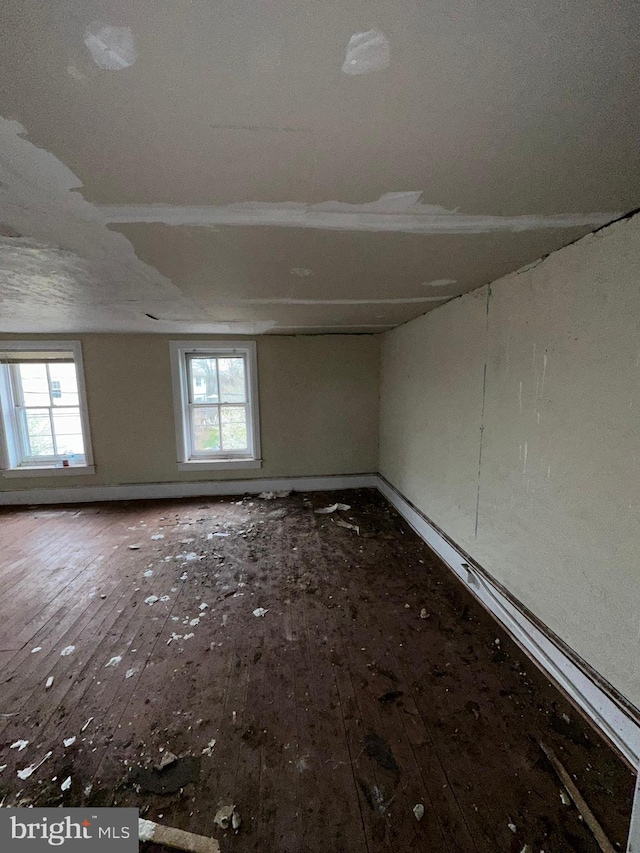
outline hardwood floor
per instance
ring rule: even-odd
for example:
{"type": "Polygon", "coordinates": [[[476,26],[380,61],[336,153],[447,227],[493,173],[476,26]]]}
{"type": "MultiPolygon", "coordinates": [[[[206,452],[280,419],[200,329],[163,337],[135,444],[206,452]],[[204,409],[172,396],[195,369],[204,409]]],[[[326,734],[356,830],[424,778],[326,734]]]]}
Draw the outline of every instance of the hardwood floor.
{"type": "Polygon", "coordinates": [[[375,491],[358,490],[261,500],[257,498],[111,504],[58,508],[5,509],[0,514],[0,768],[0,798],[4,804],[137,806],[149,819],[220,839],[222,850],[292,853],[383,851],[546,853],[599,850],[573,805],[563,804],[558,780],[537,744],[540,739],[554,748],[612,841],[624,849],[634,783],[633,774],[375,491]],[[243,821],[238,832],[220,830],[213,821],[218,807],[234,803],[243,821]],[[24,782],[16,772],[42,760],[49,750],[53,754],[24,782]],[[352,508],[324,515],[312,511],[339,500],[352,508]],[[153,770],[168,750],[178,758],[161,772],[153,770]],[[412,809],[422,803],[425,816],[418,822],[412,809]],[[338,519],[358,526],[360,532],[337,525],[338,519]],[[71,776],[71,788],[61,792],[62,781],[71,776]]]}

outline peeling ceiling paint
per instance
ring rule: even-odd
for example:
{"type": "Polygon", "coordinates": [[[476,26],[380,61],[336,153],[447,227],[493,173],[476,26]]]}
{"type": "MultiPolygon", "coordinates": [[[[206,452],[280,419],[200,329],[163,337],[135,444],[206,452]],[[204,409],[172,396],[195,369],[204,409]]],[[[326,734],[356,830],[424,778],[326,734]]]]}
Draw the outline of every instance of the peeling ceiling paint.
{"type": "Polygon", "coordinates": [[[154,2],[153,16],[142,2],[69,0],[32,4],[26,16],[23,0],[3,0],[0,50],[0,176],[0,331],[118,331],[244,334],[375,332],[400,324],[555,251],[640,204],[640,173],[637,168],[640,102],[636,71],[640,32],[636,0],[581,0],[532,0],[516,12],[507,0],[389,3],[385,0],[330,0],[301,7],[284,0],[263,4],[154,2]]]}
{"type": "Polygon", "coordinates": [[[106,221],[113,223],[158,223],[204,227],[217,225],[291,227],[349,231],[394,232],[431,235],[444,234],[478,234],[510,231],[514,232],[544,229],[567,229],[579,227],[600,227],[622,214],[614,212],[574,213],[550,215],[493,216],[485,215],[467,215],[435,205],[422,204],[422,192],[391,192],[383,195],[377,201],[358,204],[331,201],[315,204],[287,202],[273,203],[247,202],[220,206],[120,205],[99,205],[99,209],[106,221]]]}
{"type": "MultiPolygon", "coordinates": [[[[24,129],[19,123],[0,118],[0,235],[0,331],[107,330],[136,330],[149,327],[148,312],[162,319],[159,330],[166,331],[166,323],[195,324],[203,331],[217,331],[214,318],[208,323],[204,310],[186,297],[164,276],[138,258],[131,243],[122,235],[109,229],[99,211],[78,192],[82,185],[76,176],[52,154],[37,147],[24,138],[24,129]]],[[[239,333],[252,333],[257,326],[253,323],[237,323],[239,333]]],[[[262,332],[276,322],[262,321],[257,325],[262,332]]],[[[227,320],[223,326],[225,333],[230,328],[227,320]]]]}

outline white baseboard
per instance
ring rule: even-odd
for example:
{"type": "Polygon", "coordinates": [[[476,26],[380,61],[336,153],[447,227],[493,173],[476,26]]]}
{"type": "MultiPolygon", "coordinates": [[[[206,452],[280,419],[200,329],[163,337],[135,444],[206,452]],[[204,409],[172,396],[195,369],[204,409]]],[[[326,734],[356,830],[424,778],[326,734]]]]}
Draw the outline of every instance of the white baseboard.
{"type": "Polygon", "coordinates": [[[116,485],[29,489],[0,492],[0,505],[27,505],[96,502],[124,500],[164,499],[249,494],[258,494],[262,492],[292,490],[301,492],[312,491],[326,491],[359,488],[376,488],[379,478],[374,474],[355,474],[349,475],[251,479],[116,485]]]}
{"type": "Polygon", "coordinates": [[[633,767],[637,768],[640,762],[640,726],[554,642],[546,635],[493,584],[470,565],[466,556],[461,553],[420,513],[395,489],[379,476],[376,487],[397,510],[422,539],[436,552],[477,599],[491,612],[529,657],[562,688],[571,699],[617,748],[633,767]]]}

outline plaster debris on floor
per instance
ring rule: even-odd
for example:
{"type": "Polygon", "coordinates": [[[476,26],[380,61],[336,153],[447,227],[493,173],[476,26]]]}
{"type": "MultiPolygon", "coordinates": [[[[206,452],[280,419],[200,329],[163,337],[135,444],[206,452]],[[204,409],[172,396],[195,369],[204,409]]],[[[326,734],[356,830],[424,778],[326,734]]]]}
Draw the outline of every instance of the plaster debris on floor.
{"type": "MultiPolygon", "coordinates": [[[[482,853],[599,851],[595,835],[538,743],[553,751],[609,843],[622,850],[635,779],[629,769],[376,491],[363,489],[329,493],[275,493],[275,497],[220,498],[85,506],[81,517],[57,514],[37,520],[56,549],[59,594],[48,620],[38,620],[38,544],[11,537],[11,550],[28,558],[30,589],[18,585],[12,598],[13,628],[24,630],[22,649],[6,653],[1,686],[0,794],[5,806],[135,807],[141,809],[141,835],[153,853],[157,844],[202,851],[303,850],[307,853],[400,851],[482,853]],[[163,533],[146,548],[127,548],[142,526],[163,533]],[[184,552],[185,531],[195,551],[184,552]],[[191,553],[188,573],[181,567],[191,553]]],[[[6,530],[30,517],[34,509],[3,509],[6,530]]]]}

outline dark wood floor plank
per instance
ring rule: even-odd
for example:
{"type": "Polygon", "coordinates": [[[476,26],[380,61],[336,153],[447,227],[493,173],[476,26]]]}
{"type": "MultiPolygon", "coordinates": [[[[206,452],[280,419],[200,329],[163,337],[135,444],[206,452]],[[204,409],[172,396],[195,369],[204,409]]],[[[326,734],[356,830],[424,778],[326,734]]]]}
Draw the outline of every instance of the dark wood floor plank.
{"type": "Polygon", "coordinates": [[[623,764],[384,501],[373,491],[357,490],[340,494],[293,495],[276,500],[226,498],[0,511],[0,585],[3,631],[18,648],[0,652],[0,715],[0,776],[0,794],[7,804],[136,805],[150,818],[219,839],[223,853],[274,850],[284,853],[423,853],[518,853],[527,845],[533,851],[597,853],[595,843],[572,807],[560,803],[558,781],[538,750],[537,739],[551,743],[614,843],[624,846],[634,780],[623,764]],[[169,749],[190,775],[173,793],[154,793],[134,781],[141,768],[150,770],[169,749]],[[234,803],[243,820],[239,832],[223,832],[213,823],[217,808],[234,803]],[[52,750],[52,756],[30,779],[21,782],[15,773],[52,750]],[[351,504],[351,510],[316,516],[312,510],[337,501],[351,504]],[[361,535],[335,524],[338,517],[358,525],[361,535]],[[421,801],[425,817],[418,823],[411,809],[421,801]],[[19,738],[30,741],[25,750],[9,749],[19,738]],[[63,794],[60,783],[70,775],[72,788],[63,794]],[[65,645],[77,646],[70,656],[59,655],[65,645]],[[152,594],[169,600],[143,603],[152,594]]]}

